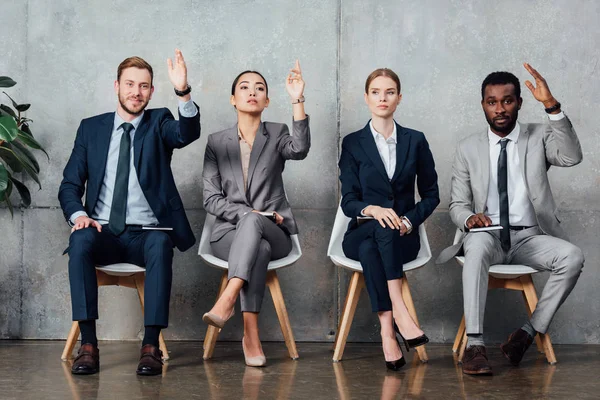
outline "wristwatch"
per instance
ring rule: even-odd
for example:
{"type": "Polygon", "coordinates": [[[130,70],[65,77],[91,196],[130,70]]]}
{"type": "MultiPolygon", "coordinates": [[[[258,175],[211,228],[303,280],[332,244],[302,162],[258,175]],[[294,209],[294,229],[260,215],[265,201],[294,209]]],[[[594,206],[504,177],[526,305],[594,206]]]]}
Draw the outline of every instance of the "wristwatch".
{"type": "Polygon", "coordinates": [[[180,91],[175,88],[174,89],[175,94],[180,97],[189,94],[192,90],[191,86],[188,84],[186,89],[182,91],[180,91]]]}
{"type": "Polygon", "coordinates": [[[301,97],[292,101],[292,104],[296,104],[305,102],[305,98],[306,97],[302,96],[301,97]]]}
{"type": "Polygon", "coordinates": [[[551,113],[556,111],[560,109],[561,108],[561,104],[562,103],[558,102],[556,104],[551,107],[547,108],[545,108],[545,112],[547,113],[551,113]]]}

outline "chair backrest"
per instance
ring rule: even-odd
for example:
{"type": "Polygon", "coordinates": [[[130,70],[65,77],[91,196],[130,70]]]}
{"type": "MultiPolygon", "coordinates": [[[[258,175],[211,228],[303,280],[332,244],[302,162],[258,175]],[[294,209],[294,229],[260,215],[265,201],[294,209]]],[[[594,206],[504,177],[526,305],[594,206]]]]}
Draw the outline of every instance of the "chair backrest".
{"type": "MultiPolygon", "coordinates": [[[[198,253],[205,262],[211,266],[223,269],[227,269],[228,265],[227,261],[217,258],[213,253],[210,244],[210,239],[216,219],[214,215],[207,213],[202,231],[198,253]]],[[[296,262],[301,257],[302,253],[298,237],[298,235],[291,235],[290,237],[292,241],[292,250],[286,257],[276,260],[271,261],[268,266],[268,270],[272,270],[290,266],[296,262]]]]}
{"type": "MultiPolygon", "coordinates": [[[[523,275],[532,274],[539,272],[539,271],[525,265],[515,264],[497,264],[490,266],[489,273],[493,277],[501,279],[513,279],[523,275]]],[[[462,238],[464,234],[461,230],[457,228],[455,234],[453,244],[457,244],[462,238]]],[[[464,265],[465,256],[456,256],[455,259],[461,266],[464,265]]]]}
{"type": "MultiPolygon", "coordinates": [[[[339,266],[356,271],[363,271],[360,262],[347,258],[344,253],[342,247],[342,241],[348,225],[351,219],[347,217],[339,206],[337,210],[332,232],[329,243],[327,254],[334,263],[339,266]]],[[[420,250],[416,259],[403,265],[403,270],[406,271],[418,268],[426,264],[431,259],[432,255],[424,223],[419,226],[420,246],[420,250]]]]}

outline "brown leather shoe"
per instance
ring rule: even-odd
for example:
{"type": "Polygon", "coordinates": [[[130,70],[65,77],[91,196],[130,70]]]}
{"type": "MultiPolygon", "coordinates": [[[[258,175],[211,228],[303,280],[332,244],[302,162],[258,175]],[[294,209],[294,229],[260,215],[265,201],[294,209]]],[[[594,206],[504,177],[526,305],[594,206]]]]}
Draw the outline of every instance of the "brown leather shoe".
{"type": "Polygon", "coordinates": [[[137,368],[136,373],[139,375],[158,375],[162,373],[162,368],[163,364],[162,357],[162,352],[155,346],[150,344],[146,344],[141,349],[141,354],[140,361],[137,368]]]}
{"type": "Polygon", "coordinates": [[[87,375],[94,374],[99,372],[99,352],[98,347],[92,344],[86,343],[81,346],[75,359],[71,369],[72,374],[79,375],[87,375]]]}
{"type": "Polygon", "coordinates": [[[462,369],[464,374],[473,375],[492,375],[492,370],[489,364],[485,346],[471,346],[465,349],[462,361],[462,369]]]}
{"type": "Polygon", "coordinates": [[[507,342],[503,343],[500,347],[504,355],[510,362],[514,366],[518,366],[524,355],[526,351],[533,342],[534,338],[525,331],[519,328],[519,329],[511,334],[508,338],[507,342]]]}

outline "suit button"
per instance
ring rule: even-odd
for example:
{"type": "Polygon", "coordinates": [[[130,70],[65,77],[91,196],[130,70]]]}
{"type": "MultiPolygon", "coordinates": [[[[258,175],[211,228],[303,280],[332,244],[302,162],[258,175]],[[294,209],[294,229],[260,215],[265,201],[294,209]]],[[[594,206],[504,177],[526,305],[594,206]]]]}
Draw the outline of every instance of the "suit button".
{"type": "Polygon", "coordinates": [[[394,200],[394,196],[393,195],[389,195],[388,198],[388,200],[394,200]]]}

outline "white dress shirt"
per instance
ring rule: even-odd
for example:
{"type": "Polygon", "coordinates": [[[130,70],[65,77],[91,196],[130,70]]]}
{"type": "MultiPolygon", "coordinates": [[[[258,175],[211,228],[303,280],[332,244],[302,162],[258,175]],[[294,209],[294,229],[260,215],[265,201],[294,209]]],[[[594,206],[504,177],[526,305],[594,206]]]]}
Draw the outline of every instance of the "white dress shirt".
{"type": "MultiPolygon", "coordinates": [[[[509,208],[509,224],[515,226],[533,226],[537,225],[537,221],[534,208],[529,198],[523,175],[518,152],[518,142],[520,134],[520,126],[518,122],[512,132],[505,137],[508,141],[506,148],[507,154],[507,172],[509,208]]],[[[501,146],[499,142],[503,139],[497,135],[488,127],[490,170],[488,192],[485,214],[491,219],[492,223],[499,226],[500,222],[498,182],[498,160],[501,146]]],[[[548,115],[551,120],[559,120],[565,117],[561,111],[560,113],[548,115]]]]}

